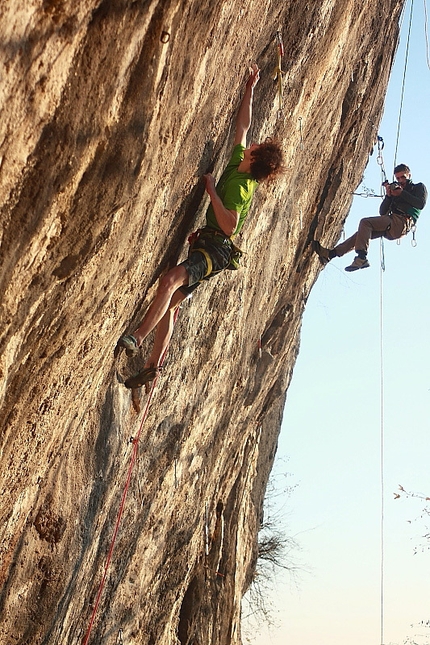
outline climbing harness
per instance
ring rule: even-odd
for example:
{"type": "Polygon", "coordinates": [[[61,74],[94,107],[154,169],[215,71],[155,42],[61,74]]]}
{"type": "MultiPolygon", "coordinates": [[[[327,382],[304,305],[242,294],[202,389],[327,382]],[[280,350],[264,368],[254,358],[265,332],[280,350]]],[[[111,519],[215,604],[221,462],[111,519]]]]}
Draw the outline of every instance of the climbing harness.
{"type": "Polygon", "coordinates": [[[231,245],[231,252],[230,261],[226,268],[230,270],[239,270],[241,263],[241,259],[245,252],[238,247],[233,243],[231,245]]]}
{"type": "Polygon", "coordinates": [[[277,65],[274,71],[273,81],[277,81],[278,103],[278,108],[277,117],[282,119],[283,115],[283,77],[284,73],[282,70],[282,59],[284,55],[284,49],[281,30],[278,30],[275,37],[277,45],[277,65]]]}
{"type": "Polygon", "coordinates": [[[199,247],[192,250],[197,251],[198,251],[204,255],[207,265],[207,270],[204,277],[207,277],[212,273],[213,269],[213,265],[212,260],[208,252],[204,249],[199,247]]]}
{"type": "Polygon", "coordinates": [[[205,257],[207,265],[207,269],[203,279],[209,276],[213,273],[213,264],[210,255],[206,249],[198,245],[199,239],[204,243],[205,238],[209,241],[217,240],[230,249],[230,254],[229,263],[224,269],[236,270],[240,269],[241,259],[244,254],[242,250],[233,243],[232,236],[229,237],[222,232],[206,227],[192,233],[188,239],[190,246],[190,252],[198,251],[205,257]]]}

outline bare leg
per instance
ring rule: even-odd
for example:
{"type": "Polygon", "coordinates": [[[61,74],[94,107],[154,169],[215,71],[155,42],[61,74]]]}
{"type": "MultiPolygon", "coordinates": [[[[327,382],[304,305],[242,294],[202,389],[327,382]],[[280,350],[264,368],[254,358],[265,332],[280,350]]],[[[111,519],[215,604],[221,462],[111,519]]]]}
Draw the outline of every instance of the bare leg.
{"type": "Polygon", "coordinates": [[[170,342],[173,332],[175,311],[180,304],[187,296],[180,291],[176,291],[171,300],[169,308],[158,324],[156,328],[154,343],[152,351],[145,365],[145,368],[152,366],[159,367],[170,342]]]}
{"type": "MultiPolygon", "coordinates": [[[[178,289],[182,286],[188,284],[189,277],[187,271],[182,265],[178,265],[167,273],[160,281],[159,287],[155,298],[138,329],[133,334],[139,346],[148,335],[161,321],[172,306],[172,300],[175,296],[178,289]]],[[[182,297],[173,305],[172,312],[185,297],[185,296],[180,292],[179,293],[182,297]]],[[[168,327],[167,319],[164,324],[166,329],[168,327]]]]}

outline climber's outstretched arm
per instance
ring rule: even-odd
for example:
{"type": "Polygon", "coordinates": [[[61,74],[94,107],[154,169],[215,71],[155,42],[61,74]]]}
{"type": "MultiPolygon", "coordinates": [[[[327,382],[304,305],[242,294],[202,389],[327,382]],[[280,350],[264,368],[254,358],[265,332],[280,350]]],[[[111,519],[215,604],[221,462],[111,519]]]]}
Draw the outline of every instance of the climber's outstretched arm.
{"type": "Polygon", "coordinates": [[[236,118],[236,129],[234,145],[241,144],[246,146],[246,135],[251,125],[252,117],[252,105],[254,88],[258,82],[259,78],[259,67],[254,63],[250,71],[250,75],[246,84],[245,93],[236,118]]]}

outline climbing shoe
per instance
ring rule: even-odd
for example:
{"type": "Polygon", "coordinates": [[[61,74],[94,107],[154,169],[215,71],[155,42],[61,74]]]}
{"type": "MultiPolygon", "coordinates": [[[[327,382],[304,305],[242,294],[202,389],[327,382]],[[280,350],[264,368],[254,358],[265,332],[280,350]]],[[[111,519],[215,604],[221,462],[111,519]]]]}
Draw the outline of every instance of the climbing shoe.
{"type": "Polygon", "coordinates": [[[115,348],[114,353],[115,359],[124,348],[126,353],[127,357],[132,357],[136,355],[138,351],[138,347],[137,342],[135,337],[131,335],[125,335],[120,337],[115,348]]]}
{"type": "Polygon", "coordinates": [[[317,254],[322,265],[327,265],[331,258],[329,254],[330,254],[330,250],[322,246],[321,245],[319,241],[314,240],[312,244],[313,251],[317,254]]]}
{"type": "Polygon", "coordinates": [[[152,381],[154,381],[161,371],[161,367],[155,367],[151,366],[151,367],[146,368],[134,376],[127,379],[124,383],[125,387],[129,389],[134,389],[139,388],[147,384],[152,381]]]}
{"type": "Polygon", "coordinates": [[[361,258],[357,255],[351,265],[345,267],[345,271],[350,272],[365,268],[368,268],[370,265],[367,259],[368,258],[361,258]]]}

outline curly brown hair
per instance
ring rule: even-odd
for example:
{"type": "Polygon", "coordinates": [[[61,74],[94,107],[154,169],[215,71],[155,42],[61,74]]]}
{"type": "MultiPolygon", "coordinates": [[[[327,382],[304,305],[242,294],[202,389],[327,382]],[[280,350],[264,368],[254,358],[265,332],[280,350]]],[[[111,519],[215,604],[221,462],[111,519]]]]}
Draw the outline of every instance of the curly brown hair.
{"type": "Polygon", "coordinates": [[[272,180],[284,171],[283,162],[283,154],[279,143],[270,139],[266,139],[266,141],[258,146],[251,154],[251,176],[258,181],[268,180],[268,181],[272,180]]]}

